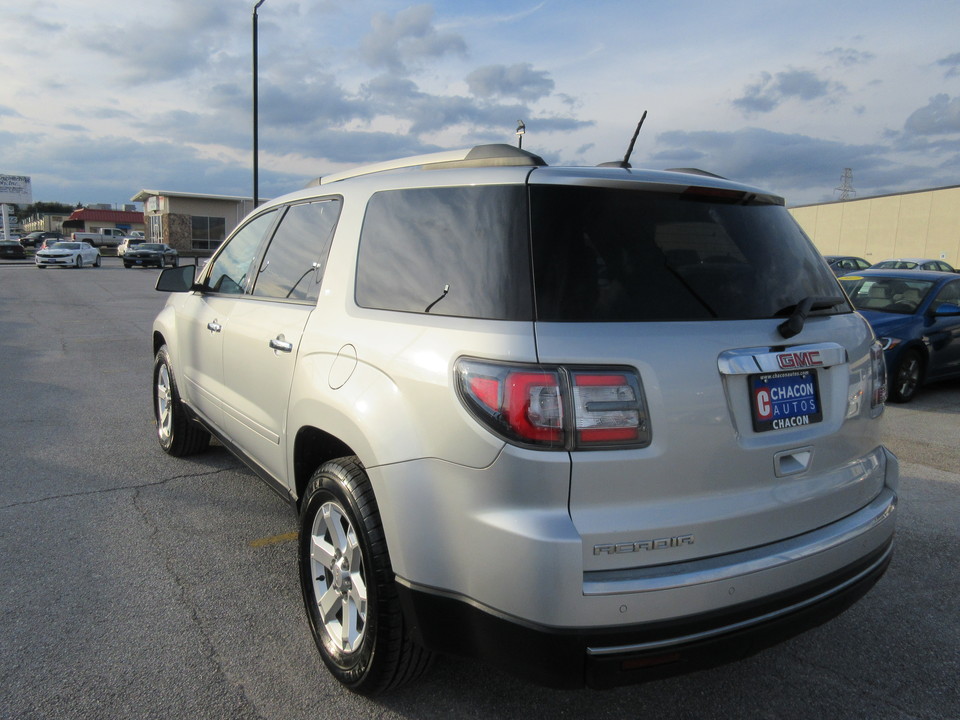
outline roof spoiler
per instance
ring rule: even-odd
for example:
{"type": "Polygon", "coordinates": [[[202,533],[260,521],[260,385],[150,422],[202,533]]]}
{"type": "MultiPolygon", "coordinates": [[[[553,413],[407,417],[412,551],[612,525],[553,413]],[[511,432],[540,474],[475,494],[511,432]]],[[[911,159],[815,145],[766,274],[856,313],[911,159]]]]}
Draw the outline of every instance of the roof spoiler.
{"type": "Polygon", "coordinates": [[[376,173],[394,170],[419,167],[423,169],[445,169],[479,167],[514,167],[519,166],[534,167],[545,166],[546,162],[539,156],[524,150],[505,144],[486,144],[471,148],[434,153],[398,159],[376,164],[354,168],[346,171],[314,179],[306,187],[325,185],[350,178],[376,173]]]}

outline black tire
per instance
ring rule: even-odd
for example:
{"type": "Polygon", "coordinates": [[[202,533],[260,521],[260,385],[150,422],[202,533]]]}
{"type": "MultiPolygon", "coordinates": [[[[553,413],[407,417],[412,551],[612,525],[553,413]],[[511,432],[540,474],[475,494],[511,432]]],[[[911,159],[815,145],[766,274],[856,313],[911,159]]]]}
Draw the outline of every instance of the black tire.
{"type": "Polygon", "coordinates": [[[164,451],[172,456],[181,457],[201,452],[209,448],[210,434],[206,429],[188,417],[181,402],[167,348],[164,344],[156,355],[153,373],[153,404],[159,444],[164,451]]]}
{"type": "Polygon", "coordinates": [[[917,350],[908,349],[901,356],[891,375],[890,382],[889,396],[891,401],[899,403],[909,402],[916,394],[923,382],[924,368],[923,358],[917,350]]]}
{"type": "Polygon", "coordinates": [[[129,269],[133,266],[130,263],[124,262],[124,268],[129,269]]]}
{"type": "Polygon", "coordinates": [[[83,267],[83,261],[81,256],[77,255],[75,262],[75,267],[78,269],[83,267]]]}
{"type": "Polygon", "coordinates": [[[178,261],[178,257],[173,257],[171,261],[171,266],[175,268],[178,267],[179,263],[178,261]]]}
{"type": "Polygon", "coordinates": [[[102,263],[101,256],[99,255],[98,254],[94,262],[94,267],[99,268],[100,268],[102,263]]]}
{"type": "Polygon", "coordinates": [[[302,499],[299,540],[299,559],[301,584],[305,606],[313,636],[326,666],[336,679],[352,691],[370,696],[399,687],[421,676],[429,667],[433,654],[413,642],[403,617],[376,500],[367,475],[357,457],[345,457],[325,463],[312,476],[302,499]],[[327,605],[326,612],[321,610],[321,597],[327,605]]]}

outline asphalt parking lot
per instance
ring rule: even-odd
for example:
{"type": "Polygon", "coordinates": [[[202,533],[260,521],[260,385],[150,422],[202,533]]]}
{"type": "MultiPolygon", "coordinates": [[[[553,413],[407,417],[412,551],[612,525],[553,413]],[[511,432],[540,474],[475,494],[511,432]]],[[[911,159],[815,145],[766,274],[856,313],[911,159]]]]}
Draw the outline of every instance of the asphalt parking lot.
{"type": "Polygon", "coordinates": [[[889,406],[883,420],[885,441],[900,456],[902,481],[897,551],[888,573],[860,603],[826,625],[744,661],[695,674],[609,691],[554,691],[527,684],[466,658],[442,658],[421,683],[373,701],[343,691],[324,671],[306,625],[295,568],[295,518],[290,508],[220,447],[188,461],[169,458],[155,446],[150,401],[150,322],[166,298],[152,289],[157,269],[123,269],[117,258],[104,258],[103,268],[35,270],[30,264],[0,264],[0,656],[0,718],[621,718],[960,719],[960,381],[925,388],[909,406],[889,406]]]}

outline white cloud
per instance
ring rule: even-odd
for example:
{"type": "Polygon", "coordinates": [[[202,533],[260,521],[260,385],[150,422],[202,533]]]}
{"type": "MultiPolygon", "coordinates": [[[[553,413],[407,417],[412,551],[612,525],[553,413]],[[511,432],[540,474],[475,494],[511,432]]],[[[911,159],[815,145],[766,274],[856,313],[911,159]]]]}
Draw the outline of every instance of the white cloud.
{"type": "MultiPolygon", "coordinates": [[[[594,163],[621,157],[642,110],[651,112],[631,160],[634,166],[696,165],[770,188],[797,202],[829,197],[843,167],[854,167],[860,194],[936,186],[960,166],[960,91],[953,86],[960,74],[960,5],[913,6],[877,0],[870,11],[818,0],[761,14],[744,3],[620,4],[609,13],[595,5],[532,0],[525,5],[449,0],[411,5],[395,0],[340,4],[329,0],[268,0],[260,10],[260,172],[265,195],[301,186],[303,180],[354,164],[481,142],[515,142],[516,120],[526,121],[525,147],[554,162],[594,163]]],[[[20,0],[0,24],[0,171],[32,175],[37,200],[123,203],[144,185],[215,193],[249,194],[251,125],[251,4],[237,0],[157,0],[146,7],[113,0],[20,0]]]]}

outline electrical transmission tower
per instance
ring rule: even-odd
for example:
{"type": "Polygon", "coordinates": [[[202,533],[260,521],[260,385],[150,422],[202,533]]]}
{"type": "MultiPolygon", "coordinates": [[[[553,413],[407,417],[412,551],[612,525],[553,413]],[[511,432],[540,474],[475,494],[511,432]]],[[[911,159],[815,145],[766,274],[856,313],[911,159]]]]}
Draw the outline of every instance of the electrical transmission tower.
{"type": "Polygon", "coordinates": [[[841,180],[841,185],[834,190],[839,193],[839,199],[842,201],[856,196],[856,192],[853,187],[852,180],[853,172],[851,168],[845,168],[841,180]]]}

